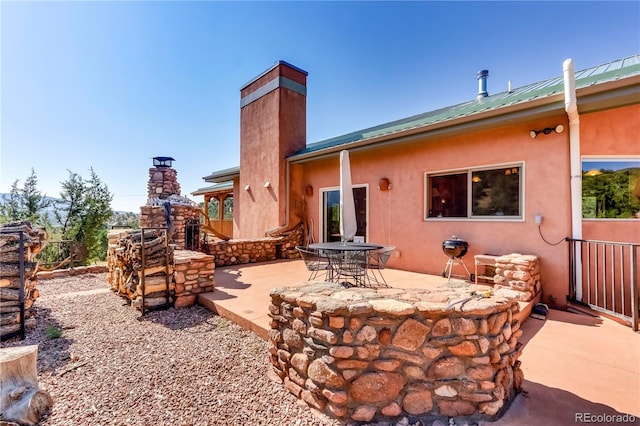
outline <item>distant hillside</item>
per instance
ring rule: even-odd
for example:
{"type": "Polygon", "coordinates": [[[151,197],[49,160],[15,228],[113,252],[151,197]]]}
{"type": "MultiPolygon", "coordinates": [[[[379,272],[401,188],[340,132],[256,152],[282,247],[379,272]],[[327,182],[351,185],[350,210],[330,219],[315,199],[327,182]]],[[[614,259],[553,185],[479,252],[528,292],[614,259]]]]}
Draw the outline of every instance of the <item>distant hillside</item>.
{"type": "MultiPolygon", "coordinates": [[[[108,227],[115,226],[126,226],[134,228],[138,227],[139,214],[137,213],[122,211],[115,211],[108,223],[108,227]]],[[[46,214],[51,222],[55,224],[54,205],[64,202],[62,199],[51,197],[44,197],[52,203],[45,211],[46,214]]],[[[0,193],[0,203],[4,203],[5,199],[9,199],[10,194],[0,193]]]]}

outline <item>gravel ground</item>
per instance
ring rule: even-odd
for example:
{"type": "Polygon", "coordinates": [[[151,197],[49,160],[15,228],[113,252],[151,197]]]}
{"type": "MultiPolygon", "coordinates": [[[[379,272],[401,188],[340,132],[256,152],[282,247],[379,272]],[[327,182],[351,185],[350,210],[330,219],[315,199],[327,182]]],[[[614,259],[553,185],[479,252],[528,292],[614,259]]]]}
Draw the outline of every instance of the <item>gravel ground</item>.
{"type": "Polygon", "coordinates": [[[50,392],[54,402],[52,409],[40,423],[47,426],[119,425],[337,425],[341,423],[313,412],[277,383],[268,378],[268,343],[253,334],[199,306],[188,308],[149,312],[143,318],[137,309],[127,306],[124,299],[109,291],[105,273],[39,281],[40,298],[35,302],[37,327],[27,331],[27,338],[22,341],[15,339],[2,343],[1,347],[38,345],[38,367],[40,387],[50,392]],[[54,329],[63,331],[61,336],[53,339],[54,329]]]}

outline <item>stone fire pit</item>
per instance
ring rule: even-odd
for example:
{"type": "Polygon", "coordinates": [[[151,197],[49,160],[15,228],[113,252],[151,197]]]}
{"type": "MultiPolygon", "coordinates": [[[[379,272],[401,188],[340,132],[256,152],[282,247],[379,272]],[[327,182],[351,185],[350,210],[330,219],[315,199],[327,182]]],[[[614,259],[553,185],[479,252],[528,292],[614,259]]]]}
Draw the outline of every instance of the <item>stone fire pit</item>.
{"type": "Polygon", "coordinates": [[[523,375],[518,359],[522,345],[517,341],[522,332],[516,315],[519,309],[517,292],[507,289],[492,291],[489,287],[440,288],[435,290],[346,288],[333,283],[310,283],[305,287],[277,288],[271,291],[270,313],[272,320],[270,358],[274,372],[288,390],[313,408],[338,419],[357,422],[392,421],[407,417],[412,421],[461,417],[476,420],[493,420],[501,415],[522,385],[523,375]]]}

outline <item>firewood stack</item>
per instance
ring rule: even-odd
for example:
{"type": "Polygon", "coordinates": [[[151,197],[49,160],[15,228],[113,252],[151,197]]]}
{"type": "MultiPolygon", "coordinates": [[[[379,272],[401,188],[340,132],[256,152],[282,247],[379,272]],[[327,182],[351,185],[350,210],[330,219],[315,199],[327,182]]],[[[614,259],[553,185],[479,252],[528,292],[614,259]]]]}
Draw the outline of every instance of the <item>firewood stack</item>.
{"type": "Polygon", "coordinates": [[[143,290],[143,275],[144,277],[144,308],[147,309],[173,302],[175,287],[173,276],[173,248],[165,244],[164,232],[160,230],[148,229],[144,230],[111,230],[108,235],[109,246],[108,253],[108,280],[113,291],[128,299],[135,307],[142,308],[143,290]],[[168,301],[166,297],[167,283],[170,297],[168,301]],[[143,246],[144,248],[144,262],[143,259],[143,246]]]}
{"type": "Polygon", "coordinates": [[[39,295],[36,285],[35,273],[37,269],[37,264],[34,260],[34,256],[40,252],[46,244],[47,236],[46,231],[42,228],[33,228],[28,220],[20,222],[12,222],[0,225],[0,336],[5,336],[20,331],[20,258],[24,263],[24,321],[25,327],[35,327],[35,318],[31,308],[35,300],[39,295]],[[20,251],[20,230],[23,234],[23,247],[20,251]]]}

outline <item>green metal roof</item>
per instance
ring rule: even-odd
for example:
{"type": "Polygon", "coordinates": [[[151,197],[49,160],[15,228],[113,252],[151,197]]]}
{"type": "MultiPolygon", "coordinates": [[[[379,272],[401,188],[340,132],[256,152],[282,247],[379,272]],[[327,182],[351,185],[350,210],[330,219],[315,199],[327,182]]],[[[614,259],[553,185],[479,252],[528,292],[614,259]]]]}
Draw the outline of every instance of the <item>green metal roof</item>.
{"type": "MultiPolygon", "coordinates": [[[[292,159],[299,156],[307,156],[316,152],[338,147],[360,141],[364,142],[368,139],[378,138],[388,135],[474,115],[550,97],[564,92],[564,84],[563,75],[551,79],[527,85],[522,87],[488,96],[479,100],[475,99],[470,101],[383,124],[314,143],[308,144],[305,149],[299,151],[288,158],[292,159]]],[[[586,87],[633,76],[640,75],[640,54],[583,70],[575,72],[576,84],[576,90],[586,87]]]]}
{"type": "Polygon", "coordinates": [[[221,170],[213,173],[207,176],[203,177],[203,180],[207,182],[218,183],[226,182],[240,176],[240,166],[230,168],[221,170]]]}
{"type": "Polygon", "coordinates": [[[200,188],[190,193],[194,196],[199,195],[203,195],[208,193],[233,190],[233,181],[226,182],[220,183],[205,187],[200,188]]]}

